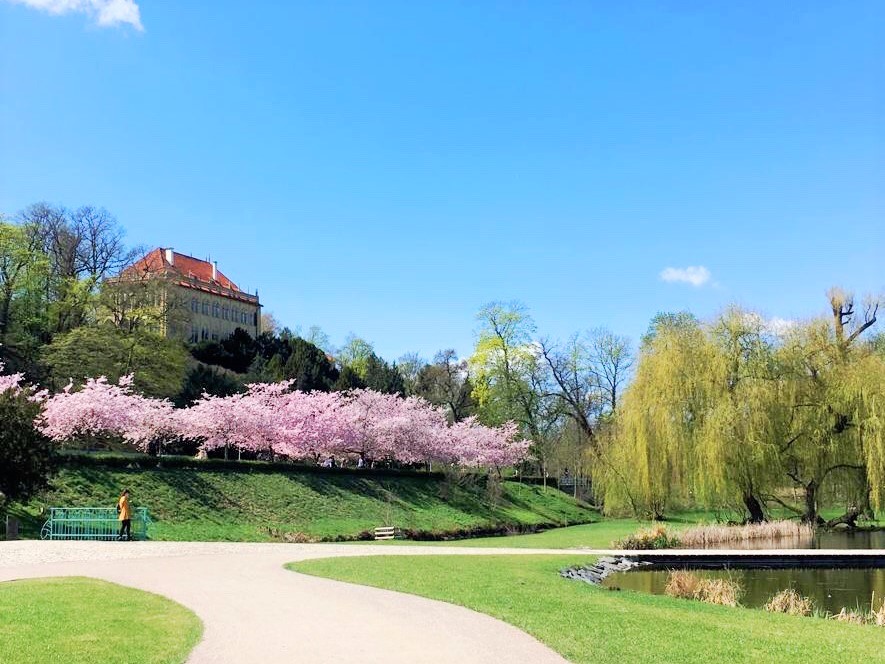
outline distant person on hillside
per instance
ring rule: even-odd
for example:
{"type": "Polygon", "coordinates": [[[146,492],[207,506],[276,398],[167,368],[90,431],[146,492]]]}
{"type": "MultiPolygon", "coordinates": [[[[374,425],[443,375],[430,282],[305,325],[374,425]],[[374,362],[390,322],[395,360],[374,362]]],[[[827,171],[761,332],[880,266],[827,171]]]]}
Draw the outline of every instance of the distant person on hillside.
{"type": "Polygon", "coordinates": [[[363,454],[360,454],[357,464],[357,468],[361,469],[365,467],[365,458],[363,454]]]}
{"type": "Polygon", "coordinates": [[[131,541],[131,511],[129,501],[129,489],[124,489],[118,501],[117,505],[118,519],[121,524],[118,537],[118,541],[123,540],[125,531],[125,539],[131,541]]]}

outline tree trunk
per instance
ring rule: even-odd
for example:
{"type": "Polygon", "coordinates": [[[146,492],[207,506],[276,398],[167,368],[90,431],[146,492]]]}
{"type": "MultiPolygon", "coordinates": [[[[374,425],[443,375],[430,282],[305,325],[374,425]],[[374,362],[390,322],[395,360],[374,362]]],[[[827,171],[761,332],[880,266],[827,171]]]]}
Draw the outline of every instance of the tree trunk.
{"type": "Polygon", "coordinates": [[[826,528],[834,528],[835,526],[844,524],[853,529],[857,527],[856,521],[861,514],[861,510],[856,507],[852,507],[844,514],[825,523],[826,528]]]}
{"type": "Polygon", "coordinates": [[[749,514],[749,523],[763,523],[766,519],[762,505],[755,495],[751,493],[746,493],[743,498],[744,504],[749,514]]]}
{"type": "Polygon", "coordinates": [[[805,512],[802,519],[803,522],[812,525],[817,525],[819,519],[817,509],[817,499],[816,494],[818,487],[817,481],[812,479],[805,486],[805,512]]]}
{"type": "Polygon", "coordinates": [[[3,300],[0,304],[0,340],[5,339],[9,324],[9,319],[12,295],[12,293],[3,292],[3,300]]]}

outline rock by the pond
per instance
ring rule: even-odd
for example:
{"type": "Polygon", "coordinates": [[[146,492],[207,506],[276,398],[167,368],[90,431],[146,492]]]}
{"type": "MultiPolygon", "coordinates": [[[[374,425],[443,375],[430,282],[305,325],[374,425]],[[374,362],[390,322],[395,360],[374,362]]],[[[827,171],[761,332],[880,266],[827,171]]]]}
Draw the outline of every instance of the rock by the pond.
{"type": "Polygon", "coordinates": [[[561,570],[560,575],[565,578],[573,580],[577,580],[596,585],[600,584],[611,573],[627,571],[643,564],[626,558],[619,558],[605,557],[599,559],[593,566],[579,566],[561,570]]]}

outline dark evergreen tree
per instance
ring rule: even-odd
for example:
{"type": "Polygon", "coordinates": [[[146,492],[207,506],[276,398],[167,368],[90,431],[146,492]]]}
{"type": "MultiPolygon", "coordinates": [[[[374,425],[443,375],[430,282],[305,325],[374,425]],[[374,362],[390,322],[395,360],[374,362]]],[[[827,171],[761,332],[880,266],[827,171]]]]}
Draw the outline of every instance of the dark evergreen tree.
{"type": "Polygon", "coordinates": [[[177,407],[185,407],[191,405],[205,393],[216,396],[228,396],[242,391],[244,387],[243,383],[232,376],[216,367],[199,364],[191,369],[187,375],[180,393],[175,397],[174,402],[177,407]]]}
{"type": "Polygon", "coordinates": [[[395,364],[392,366],[372,352],[367,361],[366,366],[365,384],[368,388],[383,393],[405,395],[405,385],[401,374],[397,369],[395,364]]]}
{"type": "Polygon", "coordinates": [[[325,353],[320,349],[306,340],[295,337],[288,342],[292,349],[284,369],[284,375],[286,379],[294,380],[293,388],[302,391],[330,391],[339,378],[339,373],[325,353]]]}
{"type": "Polygon", "coordinates": [[[246,330],[237,327],[234,332],[226,339],[221,342],[221,346],[230,358],[226,367],[238,373],[243,373],[247,372],[257,352],[257,347],[255,342],[246,330]]]}
{"type": "Polygon", "coordinates": [[[340,371],[338,379],[334,382],[333,391],[346,391],[356,389],[365,389],[366,385],[357,372],[348,366],[343,366],[340,371]]]}

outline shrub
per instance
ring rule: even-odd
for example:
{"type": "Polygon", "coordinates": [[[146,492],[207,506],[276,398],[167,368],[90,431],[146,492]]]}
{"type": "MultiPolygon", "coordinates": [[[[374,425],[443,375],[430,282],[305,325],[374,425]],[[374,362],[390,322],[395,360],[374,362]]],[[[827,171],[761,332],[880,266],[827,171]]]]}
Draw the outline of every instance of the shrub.
{"type": "Polygon", "coordinates": [[[683,570],[670,572],[665,592],[668,596],[686,599],[691,599],[707,603],[734,607],[739,605],[739,599],[742,593],[742,588],[737,581],[721,578],[713,579],[701,577],[695,573],[683,570]]]}
{"type": "Polygon", "coordinates": [[[0,393],[0,510],[2,510],[5,502],[13,500],[25,500],[47,486],[48,480],[54,470],[53,461],[54,446],[51,441],[39,432],[34,425],[34,419],[39,412],[39,406],[28,398],[24,392],[16,394],[11,391],[0,393]]]}
{"type": "Polygon", "coordinates": [[[681,543],[680,537],[669,531],[663,526],[658,526],[648,529],[641,529],[634,534],[613,542],[612,546],[617,549],[638,550],[649,550],[680,547],[681,543]]]}
{"type": "Polygon", "coordinates": [[[317,538],[299,531],[284,531],[274,528],[268,528],[267,531],[269,536],[276,540],[287,543],[313,543],[321,540],[317,538]]]}
{"type": "Polygon", "coordinates": [[[814,610],[813,601],[809,598],[803,596],[793,589],[785,589],[774,595],[764,607],[766,611],[778,613],[784,613],[789,615],[806,616],[812,615],[814,610]]]}

